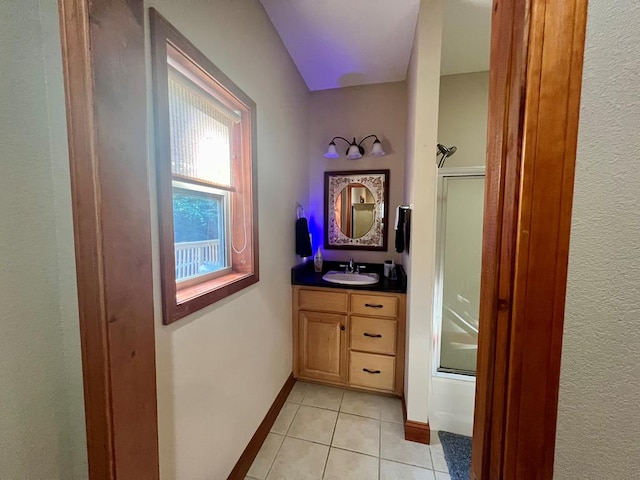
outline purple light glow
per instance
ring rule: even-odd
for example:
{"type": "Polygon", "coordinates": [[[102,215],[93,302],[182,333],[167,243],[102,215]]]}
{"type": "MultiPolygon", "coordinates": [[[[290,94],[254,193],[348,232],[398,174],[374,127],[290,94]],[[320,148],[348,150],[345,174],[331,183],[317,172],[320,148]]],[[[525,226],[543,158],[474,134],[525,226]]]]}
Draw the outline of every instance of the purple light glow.
{"type": "Polygon", "coordinates": [[[323,243],[324,239],[323,234],[323,226],[318,222],[313,214],[310,214],[308,220],[310,235],[311,233],[312,246],[314,255],[318,248],[324,249],[323,243]]]}

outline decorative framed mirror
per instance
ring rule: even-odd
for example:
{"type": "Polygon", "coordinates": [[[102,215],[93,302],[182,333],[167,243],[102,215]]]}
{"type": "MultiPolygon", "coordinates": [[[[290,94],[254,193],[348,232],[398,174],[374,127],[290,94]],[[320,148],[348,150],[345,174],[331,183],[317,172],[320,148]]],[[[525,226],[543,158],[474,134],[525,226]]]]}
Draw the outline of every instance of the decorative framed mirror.
{"type": "Polygon", "coordinates": [[[389,170],[371,170],[369,171],[343,171],[325,172],[324,209],[324,249],[387,250],[388,222],[389,170]]]}

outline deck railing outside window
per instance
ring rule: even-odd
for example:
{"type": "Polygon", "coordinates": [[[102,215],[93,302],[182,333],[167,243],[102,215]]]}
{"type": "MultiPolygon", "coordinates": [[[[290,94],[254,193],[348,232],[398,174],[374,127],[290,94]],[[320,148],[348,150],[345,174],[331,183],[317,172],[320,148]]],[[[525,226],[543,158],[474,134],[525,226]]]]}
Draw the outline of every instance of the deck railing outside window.
{"type": "Polygon", "coordinates": [[[220,241],[217,239],[201,241],[176,243],[175,248],[176,272],[176,281],[180,281],[202,275],[214,272],[224,267],[224,256],[220,250],[220,241]]]}

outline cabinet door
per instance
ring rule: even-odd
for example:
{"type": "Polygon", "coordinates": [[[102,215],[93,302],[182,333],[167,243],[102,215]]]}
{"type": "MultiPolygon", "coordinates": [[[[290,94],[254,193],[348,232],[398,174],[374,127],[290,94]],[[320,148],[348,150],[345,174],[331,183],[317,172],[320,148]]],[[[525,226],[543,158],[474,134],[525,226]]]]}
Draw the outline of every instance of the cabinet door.
{"type": "Polygon", "coordinates": [[[346,383],[347,372],[346,368],[347,360],[346,338],[347,316],[343,315],[315,312],[300,311],[298,319],[299,323],[299,343],[298,347],[300,376],[312,379],[325,380],[335,382],[346,383]]]}

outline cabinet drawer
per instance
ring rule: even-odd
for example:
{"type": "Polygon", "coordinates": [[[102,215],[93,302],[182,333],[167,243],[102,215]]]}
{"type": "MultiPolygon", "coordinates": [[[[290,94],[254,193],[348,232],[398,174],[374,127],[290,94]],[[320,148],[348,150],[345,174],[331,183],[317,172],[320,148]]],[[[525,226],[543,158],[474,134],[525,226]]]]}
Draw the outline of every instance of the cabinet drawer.
{"type": "Polygon", "coordinates": [[[394,320],[388,320],[376,318],[368,318],[353,316],[351,317],[350,346],[351,349],[392,355],[396,355],[396,340],[397,322],[394,320]]]}
{"type": "Polygon", "coordinates": [[[350,352],[350,384],[357,386],[393,391],[395,386],[395,357],[366,353],[354,352],[350,352]]]}
{"type": "Polygon", "coordinates": [[[347,293],[342,292],[322,291],[300,289],[299,292],[298,303],[300,309],[319,311],[342,312],[346,312],[347,310],[348,300],[347,293]]]}
{"type": "Polygon", "coordinates": [[[355,314],[361,314],[395,318],[398,313],[398,298],[391,296],[368,295],[360,294],[351,294],[351,312],[355,314]]]}

